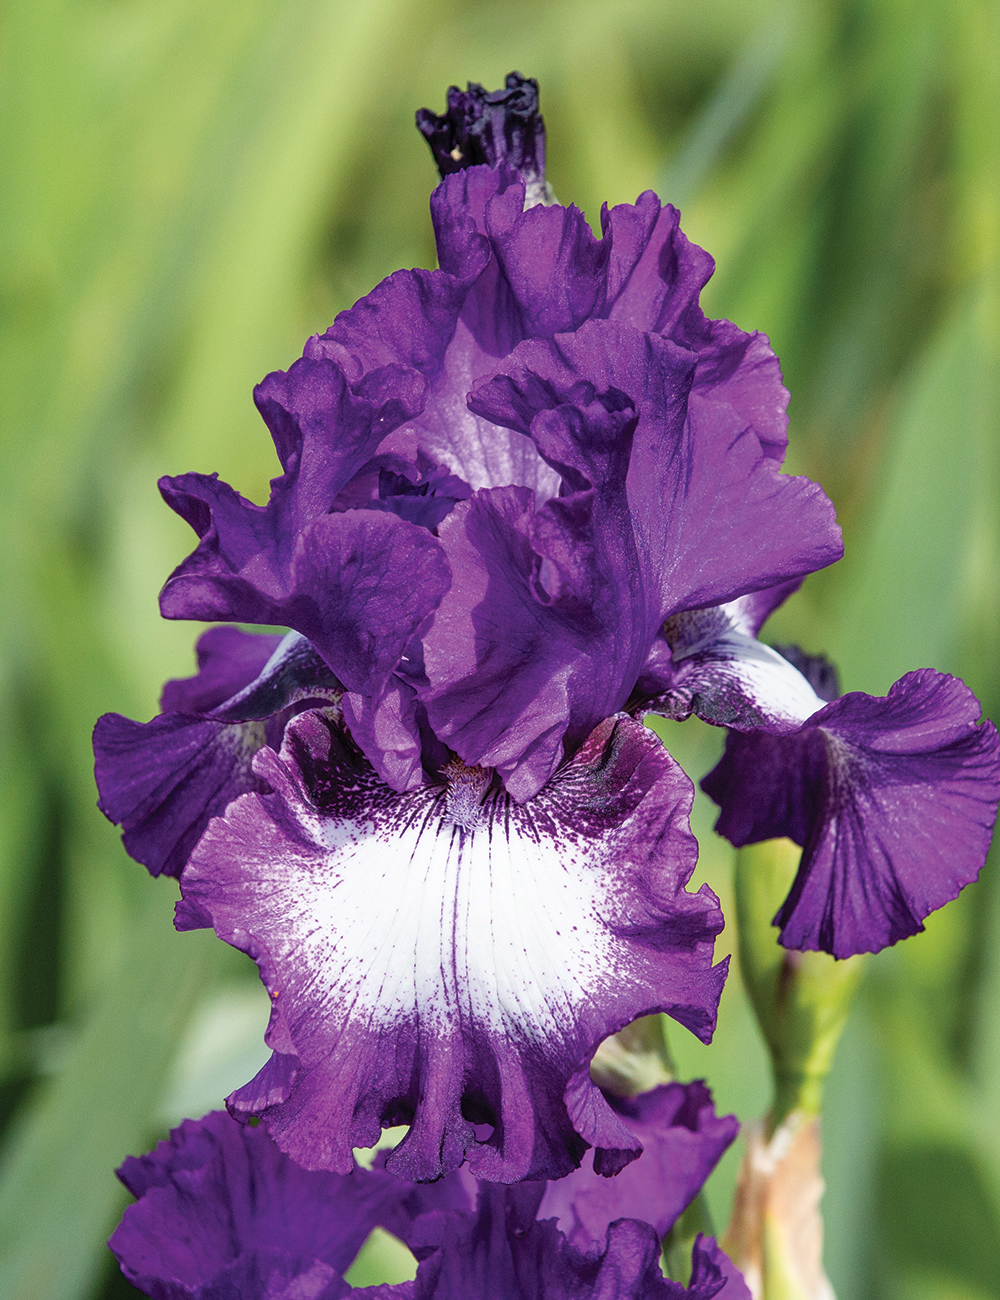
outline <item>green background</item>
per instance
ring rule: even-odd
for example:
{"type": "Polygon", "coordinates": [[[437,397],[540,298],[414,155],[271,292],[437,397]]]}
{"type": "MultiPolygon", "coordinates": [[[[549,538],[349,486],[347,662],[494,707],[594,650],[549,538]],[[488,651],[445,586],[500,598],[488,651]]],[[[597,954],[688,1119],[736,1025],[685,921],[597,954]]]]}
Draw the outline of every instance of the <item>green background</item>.
{"type": "MultiPolygon", "coordinates": [[[[3,421],[0,700],[0,1077],[4,1130],[0,1185],[0,1297],[58,1300],[126,1294],[103,1244],[125,1201],[112,1167],[250,1077],[267,1005],[246,961],[206,934],[175,935],[170,924],[174,887],[131,863],[94,805],[89,732],[102,710],[150,717],[163,678],[190,673],[195,627],[158,620],[156,590],[194,540],[155,492],[158,474],[213,469],[259,501],[277,464],[251,401],[252,383],[298,356],[304,339],[397,266],[434,264],[427,201],[436,174],[411,119],[417,106],[443,107],[446,85],[474,78],[494,88],[512,67],[539,78],[549,135],[549,174],[558,195],[597,221],[601,201],[631,201],[646,187],[682,207],[685,231],[715,255],[719,269],[703,299],[709,312],[770,333],[792,393],[792,469],[820,479],[839,508],[848,558],[807,583],[767,631],[838,660],[846,688],[882,692],[906,669],[927,665],[960,673],[999,717],[1000,381],[1000,9],[984,0],[855,0],[461,3],[451,0],[11,0],[0,16],[0,404],[3,421]]],[[[1000,861],[918,937],[874,960],[835,1066],[826,1120],[827,1264],[841,1300],[980,1300],[1000,1293],[1000,861]]],[[[708,1075],[721,1107],[752,1118],[768,1105],[767,1065],[736,976],[726,990],[716,1044],[706,1050],[678,1028],[671,1043],[685,1073],[708,1075]]],[[[664,728],[670,745],[697,777],[712,763],[721,736],[694,723],[664,728]]],[[[712,809],[699,804],[700,872],[730,901],[731,852],[711,835],[712,809]]],[[[708,1187],[716,1219],[725,1220],[738,1154],[731,1151],[708,1187]]]]}

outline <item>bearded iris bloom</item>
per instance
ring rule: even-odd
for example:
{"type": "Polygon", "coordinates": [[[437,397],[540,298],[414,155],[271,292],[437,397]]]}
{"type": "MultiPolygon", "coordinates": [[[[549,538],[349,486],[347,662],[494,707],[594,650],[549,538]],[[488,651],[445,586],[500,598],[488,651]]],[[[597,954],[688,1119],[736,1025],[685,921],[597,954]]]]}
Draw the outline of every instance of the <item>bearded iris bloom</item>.
{"type": "MultiPolygon", "coordinates": [[[[544,139],[532,83],[516,79],[500,95],[452,91],[446,116],[420,115],[444,176],[431,200],[440,269],[395,272],[254,392],[283,469],[260,507],[213,476],[193,473],[160,482],[165,500],[192,525],[200,542],[168,579],[160,600],[164,616],[288,626],[284,639],[219,628],[201,638],[198,677],[166,687],[163,714],[146,725],[109,715],[95,734],[101,803],[140,862],[180,879],[179,928],[209,927],[256,959],[272,1001],[269,1065],[227,1101],[234,1116],[260,1116],[280,1147],[306,1168],[349,1173],[353,1147],[374,1145],[384,1124],[410,1125],[386,1167],[410,1180],[435,1180],[467,1161],[475,1176],[503,1182],[565,1176],[592,1146],[594,1172],[614,1175],[640,1154],[642,1142],[589,1079],[589,1062],[600,1041],[645,1013],[666,1012],[708,1041],[727,967],[711,963],[723,916],[710,889],[687,890],[698,851],[688,826],[692,784],[654,736],[628,715],[676,705],[694,658],[678,630],[783,589],[842,554],[832,506],[816,483],[783,474],[787,395],[768,339],[704,317],[697,299],[714,266],[652,192],[603,213],[597,239],[578,210],[555,204],[544,178],[544,139]]],[[[782,727],[798,718],[799,700],[781,705],[782,727]]]]}
{"type": "Polygon", "coordinates": [[[514,1189],[479,1185],[463,1170],[429,1186],[409,1184],[380,1170],[355,1166],[345,1175],[304,1171],[279,1151],[263,1129],[240,1125],[220,1111],[182,1125],[150,1154],[125,1161],[118,1175],[136,1197],[110,1242],[128,1280],[158,1300],[333,1300],[351,1294],[407,1300],[492,1300],[680,1300],[745,1300],[750,1295],[737,1270],[710,1237],[697,1239],[689,1288],[666,1280],[659,1271],[660,1240],[735,1135],[736,1120],[716,1118],[704,1085],[673,1085],[622,1105],[647,1142],[647,1151],[630,1169],[631,1186],[580,1169],[571,1185],[524,1184],[514,1189]],[[409,1246],[420,1263],[414,1281],[352,1290],[342,1277],[373,1228],[384,1227],[409,1246]],[[555,1189],[559,1205],[548,1204],[555,1189]]]}

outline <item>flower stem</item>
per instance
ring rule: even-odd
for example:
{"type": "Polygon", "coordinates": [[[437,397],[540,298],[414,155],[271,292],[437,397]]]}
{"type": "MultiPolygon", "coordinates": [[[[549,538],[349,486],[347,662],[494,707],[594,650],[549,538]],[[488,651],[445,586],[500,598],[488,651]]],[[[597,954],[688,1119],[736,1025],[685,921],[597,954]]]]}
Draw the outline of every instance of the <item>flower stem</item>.
{"type": "Polygon", "coordinates": [[[724,1245],[745,1276],[755,1300],[833,1300],[833,1292],[822,1266],[822,1221],[819,1205],[822,1194],[820,1116],[825,1082],[865,964],[862,957],[839,961],[824,953],[789,951],[779,945],[772,918],[791,887],[802,853],[792,841],[778,838],[737,852],[735,883],[740,963],[744,984],[769,1050],[774,1082],[773,1105],[762,1124],[746,1126],[747,1150],[740,1173],[733,1214],[724,1245]]]}

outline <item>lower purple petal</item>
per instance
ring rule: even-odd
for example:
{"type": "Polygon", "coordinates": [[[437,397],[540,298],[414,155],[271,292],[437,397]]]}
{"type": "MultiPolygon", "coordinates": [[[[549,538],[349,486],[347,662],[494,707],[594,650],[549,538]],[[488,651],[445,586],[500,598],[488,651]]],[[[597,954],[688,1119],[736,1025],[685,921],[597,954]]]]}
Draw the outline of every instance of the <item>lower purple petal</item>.
{"type": "Polygon", "coordinates": [[[161,711],[194,714],[206,713],[228,700],[256,679],[282,640],[281,635],[264,635],[248,633],[230,625],[209,628],[198,640],[196,647],[198,671],[194,677],[168,681],[164,686],[161,698],[161,711]]]}
{"type": "Polygon", "coordinates": [[[100,795],[99,807],[110,820],[122,826],[125,849],[154,874],[179,875],[210,819],[222,813],[233,798],[262,787],[252,770],[252,757],[266,743],[279,744],[286,720],[307,703],[339,699],[343,689],[309,643],[293,632],[285,638],[247,635],[231,627],[207,631],[198,642],[199,673],[196,677],[167,683],[163,699],[190,711],[165,712],[144,725],[113,713],[99,719],[94,731],[95,775],[100,795]]]}
{"type": "Polygon", "coordinates": [[[703,787],[723,809],[716,829],[738,846],[786,834],[804,847],[793,889],[775,918],[786,948],[827,951],[838,957],[879,950],[921,930],[924,917],[958,895],[978,874],[988,850],[1000,795],[1000,742],[992,722],[977,726],[980,704],[960,680],[928,669],[905,675],[884,698],[851,693],[824,707],[791,736],[730,735],[722,762],[704,779],[703,787]]]}
{"type": "Polygon", "coordinates": [[[128,1279],[152,1297],[207,1300],[279,1300],[285,1295],[328,1300],[343,1293],[340,1278],[373,1228],[390,1213],[406,1192],[405,1186],[384,1173],[354,1168],[346,1175],[304,1171],[282,1154],[263,1130],[239,1125],[223,1112],[214,1112],[198,1122],[187,1120],[150,1154],[126,1161],[118,1175],[140,1199],[127,1209],[109,1243],[128,1279]],[[297,1279],[298,1290],[285,1291],[297,1279]]]}
{"type": "Polygon", "coordinates": [[[146,866],[152,875],[179,875],[210,818],[221,814],[234,797],[263,787],[252,771],[252,757],[266,743],[265,723],[257,721],[229,724],[168,712],[143,725],[117,714],[102,715],[94,729],[95,773],[100,795],[99,807],[109,819],[123,827],[123,844],[132,858],[146,866]]]}

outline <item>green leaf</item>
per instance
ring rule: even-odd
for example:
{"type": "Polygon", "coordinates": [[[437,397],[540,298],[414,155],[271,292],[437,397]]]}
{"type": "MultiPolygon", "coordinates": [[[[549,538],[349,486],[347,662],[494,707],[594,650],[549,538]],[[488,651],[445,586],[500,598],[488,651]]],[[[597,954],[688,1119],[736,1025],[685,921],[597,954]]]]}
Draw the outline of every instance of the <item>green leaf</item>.
{"type": "Polygon", "coordinates": [[[70,1300],[84,1294],[106,1262],[104,1241],[126,1197],[112,1172],[126,1154],[142,1153],[148,1146],[169,1066],[197,994],[213,974],[217,941],[207,935],[177,935],[170,924],[170,892],[163,882],[150,883],[145,904],[133,917],[120,964],[83,1025],[60,1073],[40,1091],[10,1133],[0,1166],[0,1296],[5,1300],[70,1300]]]}

